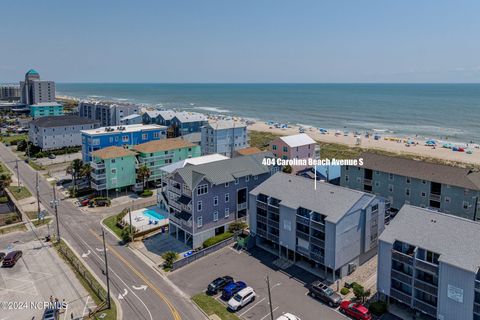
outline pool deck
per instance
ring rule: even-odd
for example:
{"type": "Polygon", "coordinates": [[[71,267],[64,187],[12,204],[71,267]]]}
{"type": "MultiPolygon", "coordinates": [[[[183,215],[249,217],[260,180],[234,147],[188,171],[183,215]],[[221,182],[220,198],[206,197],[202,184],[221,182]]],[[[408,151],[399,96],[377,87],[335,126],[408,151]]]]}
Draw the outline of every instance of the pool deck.
{"type": "MultiPolygon", "coordinates": [[[[144,215],[143,212],[147,210],[154,210],[165,216],[168,213],[161,213],[158,209],[146,208],[141,209],[137,210],[131,212],[132,226],[135,227],[138,232],[141,232],[161,226],[166,226],[169,224],[169,220],[167,218],[159,220],[157,224],[154,223],[157,220],[144,215]],[[153,223],[149,224],[149,221],[152,221],[153,223]]],[[[122,219],[126,224],[130,223],[128,214],[122,219]]]]}

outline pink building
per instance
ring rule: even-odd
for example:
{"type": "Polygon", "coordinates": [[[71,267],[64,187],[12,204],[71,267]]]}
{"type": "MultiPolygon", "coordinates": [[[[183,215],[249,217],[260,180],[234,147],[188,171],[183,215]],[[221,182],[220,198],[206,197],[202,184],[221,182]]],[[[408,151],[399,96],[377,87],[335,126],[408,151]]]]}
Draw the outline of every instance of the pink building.
{"type": "Polygon", "coordinates": [[[319,158],[319,148],[315,141],[311,137],[304,133],[299,134],[288,136],[278,137],[270,143],[269,149],[273,153],[275,157],[285,159],[303,159],[312,158],[316,159],[319,158]]]}

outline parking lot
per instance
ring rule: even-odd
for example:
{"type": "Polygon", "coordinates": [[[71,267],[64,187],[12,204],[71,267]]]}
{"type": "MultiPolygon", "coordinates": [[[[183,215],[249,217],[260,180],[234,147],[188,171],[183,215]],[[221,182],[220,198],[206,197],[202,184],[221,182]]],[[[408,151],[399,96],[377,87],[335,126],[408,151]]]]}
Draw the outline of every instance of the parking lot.
{"type": "MultiPolygon", "coordinates": [[[[287,312],[294,314],[304,320],[315,320],[322,319],[335,320],[346,319],[337,311],[308,296],[306,285],[317,278],[313,275],[295,266],[288,267],[284,270],[278,267],[275,256],[260,249],[256,248],[249,253],[241,251],[237,251],[231,247],[225,247],[217,252],[203,258],[172,273],[169,277],[178,287],[191,296],[205,291],[207,286],[211,281],[220,276],[229,275],[233,277],[235,281],[244,281],[255,290],[257,296],[254,302],[237,311],[237,315],[244,320],[270,320],[268,293],[266,279],[269,275],[274,319],[287,312]]],[[[215,298],[226,305],[217,294],[215,298]]]]}
{"type": "Polygon", "coordinates": [[[68,306],[60,315],[60,319],[71,319],[72,312],[75,319],[87,314],[95,305],[85,289],[81,285],[72,271],[63,261],[51,247],[43,247],[39,241],[31,241],[27,243],[16,242],[6,244],[2,242],[0,251],[5,252],[12,250],[23,250],[23,255],[16,265],[10,268],[0,268],[0,299],[1,303],[0,320],[19,319],[41,319],[44,311],[43,302],[49,302],[51,295],[53,299],[57,298],[61,303],[64,299],[68,306]]]}

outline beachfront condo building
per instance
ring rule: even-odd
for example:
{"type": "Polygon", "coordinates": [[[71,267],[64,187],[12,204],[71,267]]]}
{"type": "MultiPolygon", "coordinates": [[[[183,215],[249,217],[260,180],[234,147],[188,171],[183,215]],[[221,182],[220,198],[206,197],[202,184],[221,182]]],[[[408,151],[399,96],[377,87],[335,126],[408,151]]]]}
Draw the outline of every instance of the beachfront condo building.
{"type": "Polygon", "coordinates": [[[0,100],[11,101],[16,101],[20,100],[21,93],[20,86],[17,84],[1,84],[0,87],[0,100]]]}
{"type": "Polygon", "coordinates": [[[121,124],[122,118],[129,116],[133,114],[139,114],[140,110],[140,106],[124,103],[104,101],[90,100],[80,101],[78,108],[79,115],[86,118],[93,119],[99,121],[101,126],[117,126],[121,124]]]}
{"type": "Polygon", "coordinates": [[[41,80],[38,72],[32,69],[30,69],[25,76],[25,80],[20,82],[20,86],[21,96],[20,102],[26,105],[35,105],[45,103],[51,103],[55,102],[55,82],[51,81],[41,80]]]}
{"type": "Polygon", "coordinates": [[[378,261],[377,288],[381,298],[387,299],[392,303],[408,306],[425,316],[421,318],[451,320],[480,320],[480,249],[478,245],[480,241],[480,226],[478,222],[426,209],[408,205],[404,205],[396,217],[381,235],[379,240],[378,261]]]}
{"type": "Polygon", "coordinates": [[[188,142],[178,138],[172,138],[170,139],[154,140],[131,147],[137,153],[138,167],[145,166],[149,169],[150,173],[147,181],[160,181],[166,173],[162,169],[164,166],[184,160],[200,156],[201,154],[200,146],[188,142]]]}
{"type": "Polygon", "coordinates": [[[235,151],[249,147],[249,141],[247,128],[245,123],[224,120],[220,120],[215,122],[211,122],[202,127],[201,138],[202,154],[205,155],[217,153],[229,157],[233,157],[235,151]]]}
{"type": "Polygon", "coordinates": [[[38,118],[29,122],[29,140],[33,145],[45,150],[49,150],[60,149],[66,147],[74,147],[82,145],[81,130],[90,130],[98,127],[99,125],[97,121],[84,118],[74,115],[64,115],[62,116],[47,116],[38,118]]]}
{"type": "Polygon", "coordinates": [[[109,190],[120,191],[127,190],[132,186],[136,184],[137,175],[136,174],[136,153],[126,148],[115,146],[112,146],[101,149],[92,152],[92,160],[90,164],[92,168],[91,177],[91,187],[99,193],[108,195],[109,190]]]}
{"type": "Polygon", "coordinates": [[[28,107],[30,111],[30,116],[34,119],[47,116],[59,116],[64,115],[64,109],[62,105],[58,103],[54,102],[41,102],[43,103],[32,104],[28,106],[28,107]]]}
{"type": "Polygon", "coordinates": [[[360,156],[363,160],[363,166],[342,166],[340,185],[347,187],[380,195],[388,199],[392,211],[398,211],[405,203],[456,215],[473,220],[478,220],[478,198],[480,194],[480,172],[469,169],[397,157],[369,153],[365,153],[360,156]]]}
{"type": "Polygon", "coordinates": [[[279,172],[251,191],[249,195],[249,224],[251,233],[255,239],[256,245],[272,253],[332,282],[349,274],[376,254],[378,245],[378,237],[384,229],[385,200],[381,197],[366,193],[337,186],[324,182],[317,182],[315,189],[313,180],[302,177],[279,172]]]}
{"type": "Polygon", "coordinates": [[[203,114],[199,113],[187,112],[177,112],[170,121],[169,129],[170,133],[169,134],[176,137],[181,136],[195,132],[201,132],[201,128],[208,123],[207,117],[203,114]]]}
{"type": "Polygon", "coordinates": [[[147,110],[143,115],[143,123],[148,124],[157,124],[166,126],[170,126],[172,118],[178,113],[172,110],[147,110]]]}
{"type": "Polygon", "coordinates": [[[279,137],[270,142],[269,149],[274,155],[276,158],[287,159],[306,159],[310,158],[317,159],[320,157],[320,151],[319,147],[315,141],[308,135],[304,133],[296,134],[297,135],[283,136],[279,137]]]}
{"type": "Polygon", "coordinates": [[[122,117],[120,120],[120,125],[127,125],[138,124],[142,124],[142,115],[136,114],[135,113],[130,115],[122,117]]]}
{"type": "Polygon", "coordinates": [[[265,153],[255,155],[239,157],[195,165],[188,165],[174,171],[167,179],[166,197],[170,208],[169,223],[169,234],[193,249],[202,247],[204,241],[211,237],[227,232],[229,224],[239,219],[246,219],[248,208],[248,193],[278,170],[278,167],[262,165],[262,159],[266,156],[271,157],[271,154],[265,153]]]}
{"type": "Polygon", "coordinates": [[[154,140],[166,139],[166,132],[167,128],[163,126],[153,125],[145,125],[141,124],[139,125],[116,126],[112,127],[102,127],[90,130],[82,130],[82,158],[84,162],[90,162],[92,159],[91,153],[97,150],[105,148],[110,146],[129,147],[154,140]]]}

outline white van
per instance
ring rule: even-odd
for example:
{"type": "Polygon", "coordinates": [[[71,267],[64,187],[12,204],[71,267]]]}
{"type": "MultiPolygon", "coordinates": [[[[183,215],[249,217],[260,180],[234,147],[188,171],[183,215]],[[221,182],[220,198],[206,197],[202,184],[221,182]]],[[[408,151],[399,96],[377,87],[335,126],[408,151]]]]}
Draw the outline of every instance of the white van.
{"type": "Polygon", "coordinates": [[[228,308],[233,311],[236,311],[243,307],[254,300],[256,295],[255,291],[250,287],[246,287],[233,296],[228,302],[228,308]]]}

